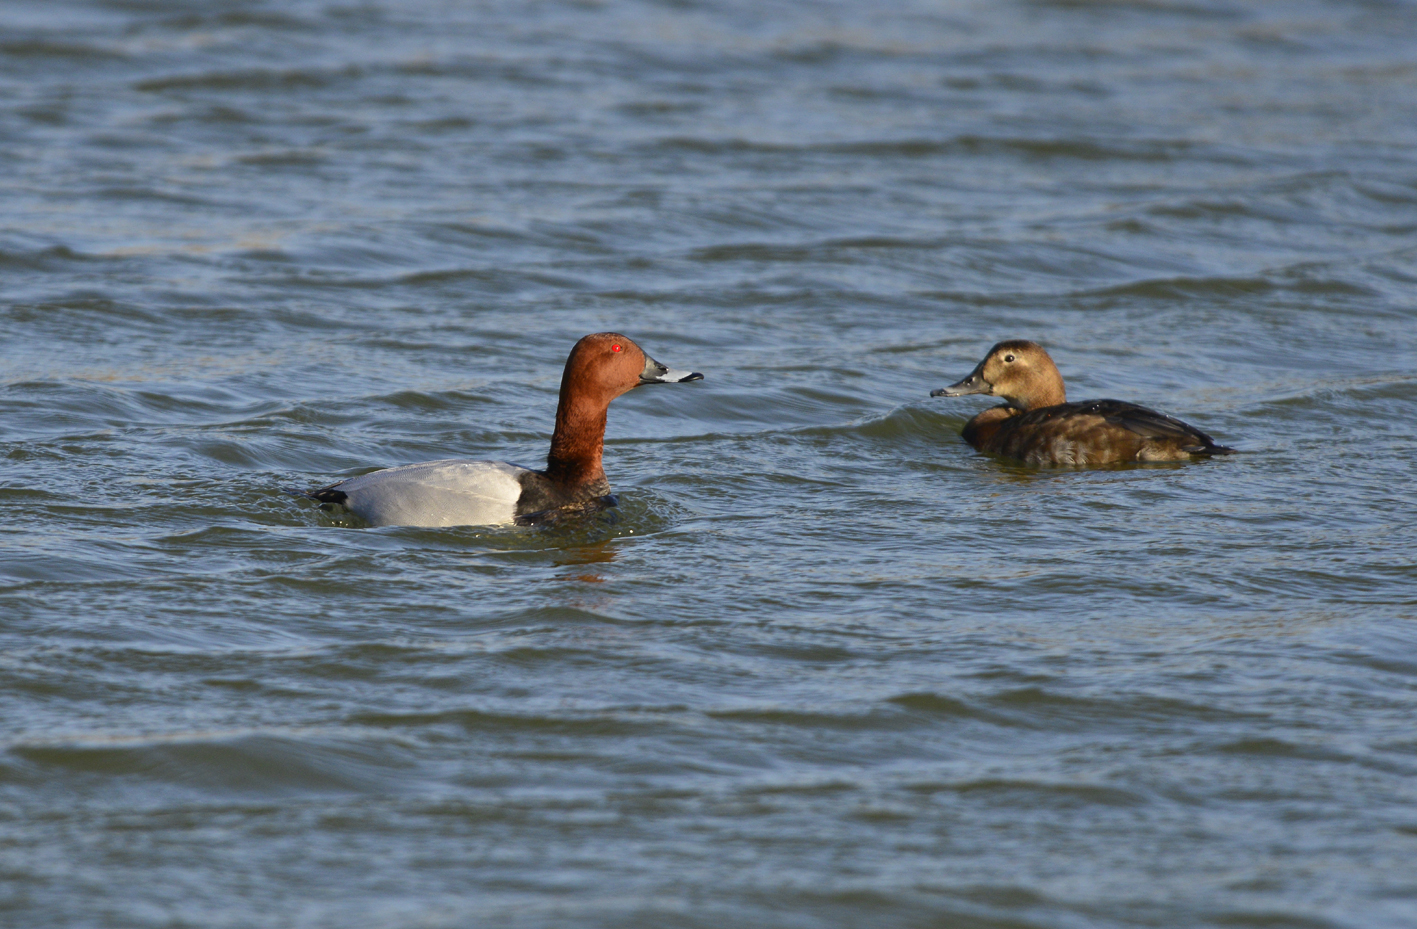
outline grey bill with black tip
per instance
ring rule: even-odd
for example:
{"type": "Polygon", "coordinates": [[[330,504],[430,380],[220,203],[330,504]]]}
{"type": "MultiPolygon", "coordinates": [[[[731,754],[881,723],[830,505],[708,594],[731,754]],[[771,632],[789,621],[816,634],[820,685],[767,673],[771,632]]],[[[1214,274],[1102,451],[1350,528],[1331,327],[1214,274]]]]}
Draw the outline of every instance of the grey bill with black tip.
{"type": "Polygon", "coordinates": [[[976,394],[990,394],[993,386],[982,378],[983,363],[981,362],[970,375],[952,385],[931,391],[930,397],[955,397],[976,394]]]}
{"type": "Polygon", "coordinates": [[[681,383],[702,380],[703,376],[701,373],[670,369],[646,354],[646,363],[640,375],[640,384],[661,383],[681,383]]]}

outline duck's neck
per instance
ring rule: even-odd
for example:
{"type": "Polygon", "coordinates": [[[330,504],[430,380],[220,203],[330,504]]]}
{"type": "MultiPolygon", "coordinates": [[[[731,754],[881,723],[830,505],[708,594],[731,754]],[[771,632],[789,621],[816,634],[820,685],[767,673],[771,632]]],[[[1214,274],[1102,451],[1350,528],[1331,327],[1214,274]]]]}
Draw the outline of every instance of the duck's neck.
{"type": "Polygon", "coordinates": [[[1066,403],[1065,389],[1060,375],[1050,378],[1038,378],[1031,382],[1026,396],[1007,398],[1010,404],[1021,411],[1026,411],[1046,408],[1066,403]]]}
{"type": "Polygon", "coordinates": [[[563,389],[557,413],[555,428],[547,461],[546,475],[554,482],[570,490],[584,489],[589,492],[608,493],[608,485],[602,466],[602,454],[608,407],[608,401],[584,397],[571,399],[563,389]]]}

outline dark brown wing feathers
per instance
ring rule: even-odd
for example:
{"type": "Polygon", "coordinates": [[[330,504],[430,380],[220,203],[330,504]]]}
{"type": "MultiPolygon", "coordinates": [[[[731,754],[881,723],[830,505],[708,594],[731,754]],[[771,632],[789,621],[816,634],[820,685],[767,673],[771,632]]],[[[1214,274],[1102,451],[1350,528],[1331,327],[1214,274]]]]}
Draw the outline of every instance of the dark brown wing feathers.
{"type": "Polygon", "coordinates": [[[1111,399],[1102,399],[1067,403],[1023,413],[1010,420],[1010,429],[1027,431],[1030,427],[1048,429],[1044,424],[1051,423],[1060,426],[1064,420],[1080,417],[1095,416],[1145,439],[1177,442],[1177,448],[1200,454],[1231,454],[1234,449],[1219,445],[1206,433],[1176,418],[1130,402],[1111,399]]]}

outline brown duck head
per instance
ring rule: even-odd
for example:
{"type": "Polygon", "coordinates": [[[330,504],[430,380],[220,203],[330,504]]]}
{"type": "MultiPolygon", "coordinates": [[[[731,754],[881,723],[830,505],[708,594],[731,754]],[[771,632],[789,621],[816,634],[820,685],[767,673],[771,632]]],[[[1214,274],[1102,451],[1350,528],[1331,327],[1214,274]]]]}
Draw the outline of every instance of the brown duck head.
{"type": "Polygon", "coordinates": [[[704,379],[701,373],[672,370],[647,355],[634,341],[619,333],[603,332],[584,336],[572,348],[564,369],[554,432],[548,459],[547,476],[558,482],[572,486],[604,481],[601,459],[608,406],[613,399],[642,384],[691,382],[704,379]]]}
{"type": "Polygon", "coordinates": [[[1065,402],[1065,389],[1061,374],[1045,350],[1039,344],[1025,340],[1008,340],[996,344],[968,376],[954,384],[931,392],[931,396],[952,397],[979,394],[1001,397],[1011,406],[1024,411],[1057,405],[1065,402]]]}

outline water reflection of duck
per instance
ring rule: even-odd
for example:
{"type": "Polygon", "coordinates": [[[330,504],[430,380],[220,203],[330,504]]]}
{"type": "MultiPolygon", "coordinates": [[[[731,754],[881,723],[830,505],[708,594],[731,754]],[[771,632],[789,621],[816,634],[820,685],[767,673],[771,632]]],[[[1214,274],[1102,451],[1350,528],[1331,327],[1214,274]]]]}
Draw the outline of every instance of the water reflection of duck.
{"type": "Polygon", "coordinates": [[[1047,352],[1038,344],[1024,339],[998,342],[968,376],[948,387],[932,391],[931,396],[958,396],[981,394],[1002,397],[1006,402],[977,414],[964,426],[962,437],[980,451],[1040,466],[1085,465],[1186,460],[1194,457],[1232,453],[1236,450],[1216,444],[1209,435],[1175,418],[1129,402],[1107,399],[1066,403],[1064,380],[1047,352]]]}

